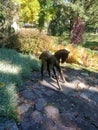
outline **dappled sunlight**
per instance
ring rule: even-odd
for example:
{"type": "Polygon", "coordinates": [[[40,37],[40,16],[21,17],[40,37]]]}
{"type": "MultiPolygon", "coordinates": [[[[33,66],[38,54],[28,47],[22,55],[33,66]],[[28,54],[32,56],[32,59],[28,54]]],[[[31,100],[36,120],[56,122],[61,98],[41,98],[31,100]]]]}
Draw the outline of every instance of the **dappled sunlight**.
{"type": "Polygon", "coordinates": [[[7,61],[4,61],[0,62],[0,72],[3,73],[15,74],[19,74],[20,73],[22,68],[19,66],[13,64],[9,64],[7,61]]]}
{"type": "Polygon", "coordinates": [[[57,122],[58,123],[57,125],[60,126],[62,122],[63,120],[63,122],[67,128],[68,129],[70,129],[70,127],[75,128],[73,127],[83,130],[89,127],[90,128],[92,129],[96,127],[97,129],[98,111],[98,86],[96,82],[95,82],[97,79],[97,73],[93,72],[83,71],[85,70],[76,68],[78,69],[65,68],[64,74],[66,81],[64,84],[60,79],[60,83],[62,87],[62,91],[59,91],[58,88],[56,80],[48,77],[46,72],[43,81],[40,81],[40,77],[38,71],[37,74],[39,76],[35,78],[35,81],[38,77],[39,81],[39,84],[38,81],[34,82],[33,81],[32,87],[34,91],[32,91],[32,93],[37,91],[39,95],[38,96],[46,100],[47,100],[47,105],[45,106],[43,111],[48,119],[46,123],[44,120],[43,124],[44,122],[47,126],[51,126],[51,129],[54,128],[54,130],[56,125],[53,126],[52,125],[49,121],[57,122]],[[35,87],[34,89],[33,87],[33,83],[35,87]],[[88,78],[89,80],[86,79],[88,78]]]}
{"type": "Polygon", "coordinates": [[[64,84],[59,78],[59,82],[62,88],[62,91],[59,91],[58,87],[57,82],[56,80],[51,78],[51,80],[49,77],[45,76],[43,81],[40,81],[40,84],[45,87],[61,93],[67,95],[71,96],[75,97],[74,96],[78,99],[84,100],[85,102],[90,103],[96,106],[98,106],[98,79],[97,81],[98,74],[97,72],[93,72],[87,71],[86,70],[82,68],[77,68],[79,67],[75,68],[66,67],[64,68],[63,66],[64,76],[66,81],[64,84]]]}
{"type": "Polygon", "coordinates": [[[17,120],[17,106],[19,102],[18,92],[20,88],[23,84],[23,78],[25,78],[30,75],[32,67],[32,64],[33,60],[31,60],[29,56],[18,53],[14,50],[8,49],[0,48],[0,116],[6,116],[14,119],[17,120]]]}

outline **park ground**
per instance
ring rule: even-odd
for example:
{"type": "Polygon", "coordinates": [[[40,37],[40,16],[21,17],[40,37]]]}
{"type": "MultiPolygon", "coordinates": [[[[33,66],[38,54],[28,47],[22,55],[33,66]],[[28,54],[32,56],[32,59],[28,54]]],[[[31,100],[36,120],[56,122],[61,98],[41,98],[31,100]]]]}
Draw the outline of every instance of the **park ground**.
{"type": "Polygon", "coordinates": [[[98,128],[98,79],[98,74],[97,72],[93,72],[85,71],[85,70],[78,67],[75,69],[67,66],[62,68],[64,72],[64,76],[66,80],[66,83],[62,83],[62,81],[60,81],[62,87],[62,91],[59,91],[55,80],[51,78],[51,80],[45,72],[45,77],[43,81],[40,80],[41,75],[40,72],[32,72],[31,76],[25,81],[24,85],[20,90],[18,94],[19,95],[18,100],[18,105],[17,107],[20,120],[20,123],[16,126],[15,122],[14,122],[10,120],[9,121],[5,120],[3,121],[5,122],[1,123],[0,127],[3,130],[3,124],[5,128],[8,122],[9,124],[9,130],[13,129],[14,126],[15,130],[97,130],[98,128]]]}

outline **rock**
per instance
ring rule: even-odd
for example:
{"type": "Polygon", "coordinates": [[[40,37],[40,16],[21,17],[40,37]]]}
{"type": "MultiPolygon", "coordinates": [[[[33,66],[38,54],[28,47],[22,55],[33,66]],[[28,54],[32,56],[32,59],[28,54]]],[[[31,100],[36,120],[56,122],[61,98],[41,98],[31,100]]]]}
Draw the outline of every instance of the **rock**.
{"type": "Polygon", "coordinates": [[[39,98],[36,102],[35,106],[38,111],[39,111],[43,110],[47,103],[47,101],[43,98],[39,98]]]}
{"type": "Polygon", "coordinates": [[[18,108],[18,112],[20,115],[23,114],[28,111],[31,106],[29,105],[31,104],[23,104],[19,106],[18,106],[17,110],[18,108]]]}
{"type": "Polygon", "coordinates": [[[98,79],[95,79],[94,81],[96,86],[98,87],[98,79]]]}
{"type": "Polygon", "coordinates": [[[55,92],[51,90],[49,90],[45,93],[47,96],[51,96],[54,95],[55,92]]]}
{"type": "Polygon", "coordinates": [[[34,111],[31,115],[32,119],[36,122],[34,123],[38,123],[42,122],[42,120],[43,118],[41,113],[36,110],[37,111],[34,111]]]}
{"type": "Polygon", "coordinates": [[[19,130],[17,126],[15,121],[13,120],[6,120],[5,122],[1,123],[0,124],[0,130],[19,130]]]}
{"type": "Polygon", "coordinates": [[[45,130],[78,130],[74,127],[69,127],[65,126],[62,124],[58,122],[54,122],[54,121],[48,118],[46,119],[45,119],[43,123],[44,127],[45,130]]]}
{"type": "Polygon", "coordinates": [[[42,124],[43,123],[36,122],[31,118],[30,118],[26,119],[26,120],[21,122],[21,130],[44,130],[42,124]]]}
{"type": "Polygon", "coordinates": [[[89,77],[88,76],[90,75],[87,73],[83,73],[82,71],[81,75],[89,77]]]}
{"type": "Polygon", "coordinates": [[[58,108],[57,108],[53,106],[46,106],[45,108],[45,112],[48,118],[55,120],[59,120],[60,118],[60,116],[58,108]]]}
{"type": "Polygon", "coordinates": [[[34,93],[33,95],[33,92],[29,89],[25,89],[27,90],[22,91],[22,96],[27,99],[31,101],[32,99],[33,101],[36,97],[34,93]]]}
{"type": "Polygon", "coordinates": [[[77,130],[77,128],[75,127],[67,127],[61,124],[57,124],[56,126],[56,130],[77,130]]]}
{"type": "Polygon", "coordinates": [[[37,89],[33,89],[34,94],[38,96],[36,97],[42,98],[42,91],[37,89]]]}
{"type": "Polygon", "coordinates": [[[85,84],[80,82],[81,83],[77,84],[78,89],[88,89],[88,85],[85,84]]]}
{"type": "Polygon", "coordinates": [[[94,87],[90,87],[89,90],[92,92],[98,92],[98,88],[94,87]]]}
{"type": "Polygon", "coordinates": [[[91,101],[90,97],[92,96],[92,93],[88,92],[83,92],[85,93],[80,94],[80,98],[81,97],[87,101],[90,102],[91,101]]]}

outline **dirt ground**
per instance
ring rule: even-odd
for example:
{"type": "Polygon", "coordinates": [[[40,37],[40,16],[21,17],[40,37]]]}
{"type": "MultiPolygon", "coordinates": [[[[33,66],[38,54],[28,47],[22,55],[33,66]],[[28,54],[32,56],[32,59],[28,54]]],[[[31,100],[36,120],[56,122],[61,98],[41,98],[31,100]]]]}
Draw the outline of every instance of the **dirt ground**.
{"type": "Polygon", "coordinates": [[[60,81],[60,83],[62,87],[62,91],[58,91],[58,87],[56,82],[57,81],[52,78],[50,79],[46,73],[43,81],[40,80],[41,76],[40,72],[32,72],[32,74],[29,79],[26,80],[24,87],[20,89],[19,98],[19,102],[18,109],[20,117],[21,122],[19,126],[19,130],[97,130],[98,128],[98,73],[85,71],[85,70],[77,68],[78,69],[73,69],[66,67],[67,68],[63,68],[64,74],[64,76],[66,80],[66,82],[64,83],[60,81]]]}

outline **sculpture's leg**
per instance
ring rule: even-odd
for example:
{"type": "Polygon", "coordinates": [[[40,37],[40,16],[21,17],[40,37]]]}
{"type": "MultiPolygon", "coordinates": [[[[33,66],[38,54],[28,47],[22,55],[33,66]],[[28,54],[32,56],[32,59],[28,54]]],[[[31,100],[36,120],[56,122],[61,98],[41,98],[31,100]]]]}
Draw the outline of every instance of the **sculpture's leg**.
{"type": "Polygon", "coordinates": [[[41,69],[41,80],[43,80],[44,74],[44,62],[42,60],[41,69]]]}
{"type": "Polygon", "coordinates": [[[47,61],[47,70],[50,78],[51,75],[50,72],[50,65],[47,61]]]}
{"type": "Polygon", "coordinates": [[[56,67],[60,74],[62,80],[65,82],[65,80],[63,72],[60,67],[59,65],[60,64],[56,65],[56,67]]]}
{"type": "Polygon", "coordinates": [[[59,88],[59,90],[63,90],[62,89],[60,85],[59,80],[56,74],[55,68],[53,66],[53,72],[57,81],[57,84],[59,88]]]}

